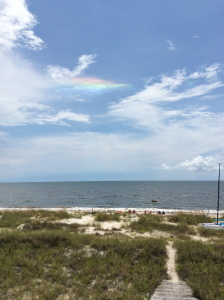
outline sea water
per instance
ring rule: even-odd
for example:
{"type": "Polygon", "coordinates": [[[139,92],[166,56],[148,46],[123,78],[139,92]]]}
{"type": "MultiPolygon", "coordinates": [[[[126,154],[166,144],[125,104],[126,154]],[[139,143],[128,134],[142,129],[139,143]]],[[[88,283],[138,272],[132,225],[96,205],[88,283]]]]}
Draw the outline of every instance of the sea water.
{"type": "MultiPolygon", "coordinates": [[[[218,184],[214,181],[116,181],[97,182],[93,181],[91,182],[52,182],[30,183],[0,183],[0,207],[6,208],[23,207],[77,207],[119,208],[123,207],[147,208],[155,207],[161,209],[189,209],[193,210],[202,209],[215,210],[217,207],[218,184]]],[[[220,183],[220,210],[224,210],[224,195],[222,187],[224,182],[220,183]]]]}

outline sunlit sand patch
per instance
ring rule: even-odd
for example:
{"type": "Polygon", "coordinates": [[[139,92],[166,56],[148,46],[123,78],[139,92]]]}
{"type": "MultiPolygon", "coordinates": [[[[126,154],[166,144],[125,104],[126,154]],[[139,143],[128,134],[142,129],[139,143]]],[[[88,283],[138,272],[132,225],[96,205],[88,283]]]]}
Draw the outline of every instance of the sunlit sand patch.
{"type": "Polygon", "coordinates": [[[69,224],[74,224],[74,223],[82,225],[86,225],[91,224],[94,220],[94,216],[90,214],[82,216],[82,218],[73,218],[63,219],[57,222],[69,224]]]}

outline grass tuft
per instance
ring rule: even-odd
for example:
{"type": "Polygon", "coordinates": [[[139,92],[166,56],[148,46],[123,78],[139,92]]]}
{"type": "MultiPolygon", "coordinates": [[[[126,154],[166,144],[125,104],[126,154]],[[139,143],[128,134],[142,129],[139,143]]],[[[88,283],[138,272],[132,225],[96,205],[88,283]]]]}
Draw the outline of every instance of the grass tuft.
{"type": "Polygon", "coordinates": [[[98,212],[95,216],[95,221],[99,222],[112,221],[120,221],[120,215],[115,213],[109,214],[101,212],[98,212]]]}

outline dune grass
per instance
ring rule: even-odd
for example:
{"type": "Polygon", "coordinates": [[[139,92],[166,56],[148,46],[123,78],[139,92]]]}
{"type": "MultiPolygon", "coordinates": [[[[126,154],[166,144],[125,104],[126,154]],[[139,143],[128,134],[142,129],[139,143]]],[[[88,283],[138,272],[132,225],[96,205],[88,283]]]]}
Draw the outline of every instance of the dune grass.
{"type": "MultiPolygon", "coordinates": [[[[132,239],[113,232],[106,232],[105,236],[79,234],[81,225],[77,224],[68,224],[56,221],[75,216],[64,211],[28,210],[24,211],[0,211],[0,225],[1,229],[0,242],[0,268],[2,276],[0,278],[0,300],[23,299],[49,299],[53,300],[88,299],[134,299],[149,299],[157,287],[166,276],[166,253],[165,248],[166,240],[153,238],[138,238],[132,239]]],[[[139,233],[158,231],[170,233],[169,238],[176,240],[175,245],[178,251],[177,270],[181,278],[187,282],[192,288],[196,298],[206,300],[224,300],[224,274],[223,269],[224,259],[224,231],[194,226],[202,222],[212,222],[204,215],[180,214],[169,216],[148,214],[139,216],[138,220],[124,226],[139,233]],[[209,244],[192,241],[190,235],[209,238],[209,244]],[[182,241],[188,239],[187,243],[182,241]]],[[[117,214],[95,213],[95,226],[101,228],[101,222],[108,221],[123,221],[127,220],[131,221],[131,217],[117,214]]]]}
{"type": "Polygon", "coordinates": [[[72,215],[65,211],[61,210],[57,211],[39,210],[33,210],[9,211],[5,210],[7,211],[0,211],[0,228],[15,228],[19,225],[25,223],[30,223],[34,220],[38,220],[38,219],[50,221],[54,221],[73,217],[72,215]]]}
{"type": "Polygon", "coordinates": [[[163,217],[164,216],[156,215],[141,215],[138,220],[131,223],[130,226],[131,229],[140,233],[151,232],[155,230],[161,231],[176,235],[194,234],[195,230],[187,225],[188,224],[182,223],[177,225],[167,224],[163,222],[162,223],[163,217]]]}
{"type": "Polygon", "coordinates": [[[221,230],[216,230],[209,228],[203,227],[199,227],[198,231],[201,236],[209,238],[211,237],[215,237],[224,238],[224,230],[220,229],[221,230]]]}
{"type": "Polygon", "coordinates": [[[82,226],[76,223],[69,224],[65,223],[52,222],[46,221],[31,221],[33,222],[28,222],[24,224],[22,224],[22,230],[58,230],[62,229],[66,230],[73,231],[77,232],[82,226]]]}
{"type": "Polygon", "coordinates": [[[184,223],[188,225],[197,225],[200,223],[208,223],[213,222],[213,220],[212,218],[207,216],[203,214],[190,214],[182,213],[178,213],[167,217],[169,222],[178,223],[184,223]]]}
{"type": "Polygon", "coordinates": [[[177,269],[179,274],[182,279],[187,281],[187,282],[192,288],[194,292],[194,296],[199,299],[208,300],[220,300],[224,299],[224,242],[219,242],[216,244],[205,244],[201,242],[195,241],[190,241],[186,242],[182,241],[178,241],[174,244],[177,249],[177,269]]]}
{"type": "Polygon", "coordinates": [[[95,216],[95,221],[99,222],[112,221],[120,221],[120,215],[116,213],[110,213],[110,214],[102,212],[97,212],[95,216]]]}
{"type": "Polygon", "coordinates": [[[2,300],[21,299],[25,298],[34,299],[133,299],[133,294],[136,299],[149,299],[157,286],[166,276],[165,262],[166,258],[165,241],[161,239],[139,239],[135,240],[127,238],[103,237],[70,233],[60,230],[56,231],[30,231],[16,232],[2,231],[0,238],[0,267],[2,275],[0,279],[0,297],[2,300]]]}

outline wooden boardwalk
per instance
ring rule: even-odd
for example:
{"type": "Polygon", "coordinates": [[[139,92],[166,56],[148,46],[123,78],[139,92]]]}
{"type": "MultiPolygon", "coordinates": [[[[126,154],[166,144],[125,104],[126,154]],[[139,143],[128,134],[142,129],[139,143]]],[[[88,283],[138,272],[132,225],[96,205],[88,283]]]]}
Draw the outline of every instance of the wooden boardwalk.
{"type": "Polygon", "coordinates": [[[151,300],[197,300],[197,298],[192,297],[192,291],[185,282],[181,281],[175,282],[168,280],[163,280],[161,284],[156,290],[152,297],[151,296],[151,300]]]}

